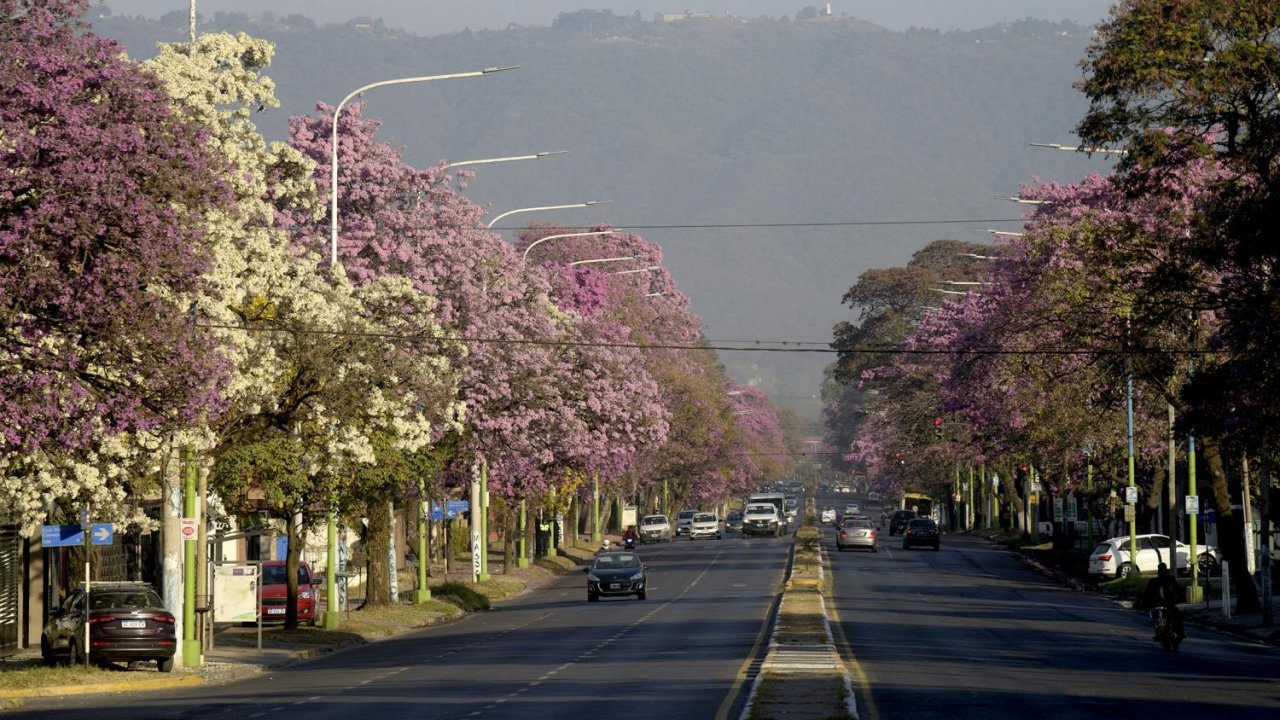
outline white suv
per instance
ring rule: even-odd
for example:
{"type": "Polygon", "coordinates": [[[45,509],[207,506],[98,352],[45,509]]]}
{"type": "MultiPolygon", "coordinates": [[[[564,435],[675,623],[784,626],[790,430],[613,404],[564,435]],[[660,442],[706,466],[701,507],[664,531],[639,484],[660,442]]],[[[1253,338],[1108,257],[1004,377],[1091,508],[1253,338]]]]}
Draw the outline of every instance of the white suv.
{"type": "Polygon", "coordinates": [[[646,516],[641,520],[639,530],[640,542],[644,543],[653,542],[666,542],[672,540],[672,529],[668,519],[665,515],[657,514],[646,516]]]}
{"type": "MultiPolygon", "coordinates": [[[[1167,536],[1155,534],[1137,535],[1137,561],[1131,561],[1129,549],[1130,539],[1127,535],[1104,540],[1095,547],[1089,558],[1089,574],[1109,578],[1126,577],[1135,570],[1142,573],[1155,573],[1160,563],[1170,564],[1171,544],[1177,547],[1172,551],[1176,564],[1176,570],[1187,570],[1190,546],[1179,541],[1173,541],[1167,536]]],[[[1212,546],[1197,544],[1197,554],[1200,573],[1208,574],[1216,571],[1221,561],[1220,553],[1212,546]]]]}
{"type": "Polygon", "coordinates": [[[755,535],[770,535],[776,537],[781,536],[785,522],[779,515],[777,506],[771,503],[756,503],[747,505],[744,515],[743,533],[745,538],[755,535]]]}

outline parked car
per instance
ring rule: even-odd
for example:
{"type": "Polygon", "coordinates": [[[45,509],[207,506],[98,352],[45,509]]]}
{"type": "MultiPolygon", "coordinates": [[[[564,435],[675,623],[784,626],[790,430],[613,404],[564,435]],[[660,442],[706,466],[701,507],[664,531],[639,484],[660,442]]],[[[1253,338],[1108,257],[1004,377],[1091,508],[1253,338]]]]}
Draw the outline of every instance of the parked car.
{"type": "Polygon", "coordinates": [[[757,535],[770,535],[774,537],[780,537],[785,526],[785,522],[779,514],[778,508],[773,503],[755,503],[747,505],[744,515],[744,524],[743,533],[746,538],[757,535]]]}
{"type": "Polygon", "coordinates": [[[744,519],[742,511],[733,510],[729,512],[726,518],[725,526],[725,532],[742,532],[744,519]]]}
{"type": "Polygon", "coordinates": [[[675,530],[675,536],[678,537],[689,533],[693,518],[697,511],[690,509],[685,509],[678,512],[675,530]]]}
{"type": "Polygon", "coordinates": [[[820,521],[823,523],[835,523],[837,518],[835,508],[826,508],[821,512],[820,521]]]}
{"type": "Polygon", "coordinates": [[[719,520],[714,513],[702,512],[694,515],[689,532],[690,541],[700,538],[709,538],[722,539],[722,533],[719,520]]]}
{"type": "Polygon", "coordinates": [[[891,514],[889,520],[889,532],[891,536],[902,533],[910,521],[917,518],[916,512],[912,510],[898,510],[891,514]]]}
{"type": "Polygon", "coordinates": [[[916,545],[930,546],[936,551],[940,549],[940,531],[935,521],[930,518],[915,518],[908,522],[903,532],[903,550],[908,549],[916,545]]]}
{"type": "MultiPolygon", "coordinates": [[[[1161,561],[1169,565],[1171,545],[1177,544],[1173,553],[1177,571],[1187,571],[1190,546],[1180,541],[1171,540],[1168,536],[1156,534],[1137,535],[1138,549],[1136,561],[1130,559],[1129,547],[1130,539],[1128,535],[1115,537],[1101,542],[1094,548],[1089,559],[1089,574],[1106,578],[1124,577],[1135,571],[1146,573],[1155,573],[1161,561]]],[[[1213,546],[1197,545],[1197,560],[1200,572],[1207,575],[1217,571],[1221,562],[1221,554],[1213,546]]]]}
{"type": "Polygon", "coordinates": [[[837,532],[836,545],[838,551],[842,551],[847,547],[857,547],[869,549],[873,552],[878,552],[877,544],[878,532],[869,520],[861,519],[852,519],[845,522],[837,532]]]}
{"type": "Polygon", "coordinates": [[[639,538],[642,543],[659,542],[669,542],[672,538],[672,528],[669,520],[666,515],[657,514],[642,517],[639,527],[639,538]]]}
{"type": "MultiPolygon", "coordinates": [[[[262,563],[261,616],[264,623],[285,622],[287,613],[288,591],[286,561],[266,561],[262,563]]],[[[315,580],[308,563],[300,560],[298,569],[297,584],[298,589],[297,606],[297,617],[300,624],[316,625],[318,617],[317,601],[318,595],[315,580]]]]}
{"type": "MultiPolygon", "coordinates": [[[[90,585],[88,593],[89,659],[96,662],[139,661],[155,661],[160,672],[172,672],[176,647],[175,617],[164,608],[163,602],[151,585],[134,582],[95,582],[90,585]]],[[[51,614],[41,636],[41,654],[45,663],[52,665],[61,659],[76,663],[85,663],[84,628],[86,617],[86,595],[83,587],[78,587],[51,614]]]]}
{"type": "Polygon", "coordinates": [[[638,600],[644,600],[646,596],[646,567],[641,561],[636,552],[605,552],[597,555],[590,566],[583,569],[587,574],[587,601],[596,602],[603,596],[607,597],[635,595],[638,600]]]}

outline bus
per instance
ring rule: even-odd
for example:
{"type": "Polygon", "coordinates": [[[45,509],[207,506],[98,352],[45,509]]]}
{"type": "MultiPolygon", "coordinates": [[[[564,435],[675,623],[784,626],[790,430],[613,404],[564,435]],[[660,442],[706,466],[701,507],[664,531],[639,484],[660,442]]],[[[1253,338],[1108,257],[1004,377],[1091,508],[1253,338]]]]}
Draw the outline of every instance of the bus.
{"type": "Polygon", "coordinates": [[[905,510],[915,510],[917,517],[930,517],[932,513],[933,503],[931,497],[925,494],[908,492],[903,495],[901,508],[905,510]]]}

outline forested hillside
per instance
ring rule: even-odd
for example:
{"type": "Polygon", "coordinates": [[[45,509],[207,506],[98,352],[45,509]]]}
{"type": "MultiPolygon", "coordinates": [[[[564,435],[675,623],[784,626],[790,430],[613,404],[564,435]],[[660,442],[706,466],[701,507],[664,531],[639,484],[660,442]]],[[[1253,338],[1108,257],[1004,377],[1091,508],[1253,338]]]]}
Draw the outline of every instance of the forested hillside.
{"type": "MultiPolygon", "coordinates": [[[[705,19],[660,23],[595,10],[562,15],[553,26],[423,37],[396,31],[375,20],[322,27],[298,15],[282,19],[219,15],[200,24],[201,31],[241,30],[277,44],[271,71],[285,107],[263,113],[258,125],[267,137],[283,138],[288,116],[313,111],[316,102],[335,103],[354,88],[379,80],[519,64],[521,69],[484,78],[377,89],[368,94],[365,115],[384,120],[383,137],[406,146],[406,158],[417,165],[563,149],[568,155],[534,162],[481,166],[467,193],[497,214],[513,208],[604,199],[612,204],[546,216],[515,216],[505,227],[533,218],[568,224],[606,223],[635,230],[663,247],[667,263],[716,340],[830,341],[833,323],[854,316],[839,300],[867,267],[900,265],[928,242],[943,237],[982,241],[984,228],[1018,229],[1019,206],[994,199],[1032,177],[1069,180],[1108,166],[1104,160],[1028,147],[1030,142],[1071,142],[1070,130],[1086,109],[1083,98],[1072,87],[1091,28],[1031,21],[966,33],[892,32],[852,18],[814,18],[802,21],[705,19]]],[[[798,400],[817,394],[826,354],[725,352],[720,356],[740,381],[758,380],[766,391],[812,418],[817,402],[798,400]]],[[[158,40],[182,41],[187,34],[185,9],[160,21],[92,16],[96,31],[124,42],[133,57],[150,57],[158,40]]]]}

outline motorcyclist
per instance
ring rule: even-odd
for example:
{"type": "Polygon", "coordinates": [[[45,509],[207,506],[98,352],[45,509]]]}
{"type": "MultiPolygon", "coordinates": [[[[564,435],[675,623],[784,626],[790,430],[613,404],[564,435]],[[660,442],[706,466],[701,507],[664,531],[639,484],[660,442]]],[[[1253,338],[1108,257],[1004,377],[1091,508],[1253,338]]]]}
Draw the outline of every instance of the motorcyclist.
{"type": "Polygon", "coordinates": [[[1144,591],[1142,598],[1143,607],[1150,609],[1157,607],[1164,607],[1168,615],[1171,631],[1180,639],[1186,638],[1182,614],[1178,606],[1183,594],[1182,586],[1169,570],[1167,564],[1159,563],[1157,572],[1157,576],[1148,583],[1144,591]]]}
{"type": "Polygon", "coordinates": [[[639,539],[639,535],[634,525],[627,527],[622,539],[625,547],[634,548],[639,539]]]}
{"type": "Polygon", "coordinates": [[[597,555],[609,552],[611,551],[610,540],[607,538],[603,540],[602,547],[597,551],[597,555]]]}

